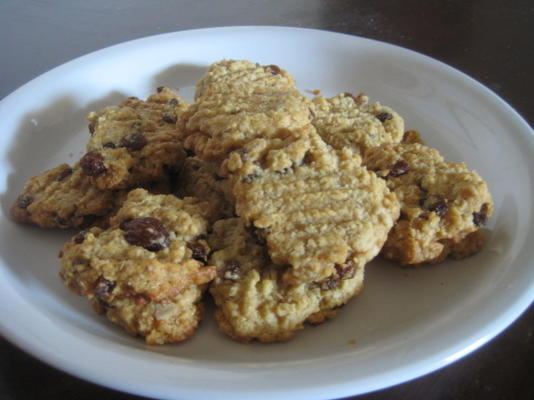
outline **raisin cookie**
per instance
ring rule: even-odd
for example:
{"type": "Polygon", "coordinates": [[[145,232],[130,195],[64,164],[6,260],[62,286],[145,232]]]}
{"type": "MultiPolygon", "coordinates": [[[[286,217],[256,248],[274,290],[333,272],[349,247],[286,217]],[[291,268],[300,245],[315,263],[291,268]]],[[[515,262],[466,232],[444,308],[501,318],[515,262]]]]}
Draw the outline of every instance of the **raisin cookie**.
{"type": "Polygon", "coordinates": [[[364,270],[362,266],[350,265],[344,269],[338,268],[335,273],[324,281],[291,285],[285,282],[282,278],[285,268],[272,263],[269,258],[265,246],[259,237],[255,236],[254,230],[247,229],[240,217],[217,221],[214,225],[213,232],[207,239],[213,252],[210,258],[210,264],[215,265],[218,271],[217,277],[209,286],[216,305],[215,316],[220,330],[232,338],[242,342],[257,340],[264,342],[283,341],[292,337],[298,330],[303,328],[306,321],[316,324],[334,316],[346,302],[360,291],[363,285],[364,270]]]}
{"type": "Polygon", "coordinates": [[[11,208],[11,214],[14,219],[20,222],[33,224],[41,227],[52,228],[79,228],[88,226],[98,222],[114,212],[126,197],[126,190],[100,190],[93,186],[89,178],[85,176],[78,162],[72,169],[68,164],[63,164],[30,178],[25,187],[11,208]]]}
{"type": "Polygon", "coordinates": [[[468,170],[464,163],[446,163],[437,150],[418,143],[407,144],[385,145],[371,149],[365,155],[364,164],[370,170],[375,171],[395,194],[401,203],[401,216],[390,233],[382,251],[384,257],[398,262],[403,265],[440,262],[450,253],[456,257],[463,257],[479,250],[483,242],[482,232],[473,236],[492,214],[493,204],[487,185],[476,172],[468,170]]]}
{"type": "Polygon", "coordinates": [[[90,177],[94,185],[101,189],[120,189],[160,180],[168,170],[179,170],[185,157],[181,139],[183,122],[181,117],[189,105],[167,88],[159,87],[157,93],[152,95],[145,101],[130,97],[116,106],[107,107],[97,112],[90,113],[88,117],[91,137],[86,147],[88,152],[79,161],[85,175],[90,177]]]}
{"type": "Polygon", "coordinates": [[[224,60],[211,65],[206,74],[197,85],[196,100],[186,113],[186,133],[185,146],[201,158],[221,163],[231,151],[242,148],[248,142],[256,138],[272,139],[288,137],[291,131],[310,124],[309,100],[296,90],[294,80],[287,72],[274,65],[262,66],[248,61],[224,60]]]}
{"type": "Polygon", "coordinates": [[[111,220],[111,225],[109,229],[92,228],[76,235],[63,247],[60,276],[68,287],[76,293],[89,299],[95,310],[106,315],[110,320],[122,326],[130,333],[144,337],[147,343],[158,344],[183,340],[191,336],[199,322],[201,315],[200,299],[207,283],[215,277],[215,267],[206,266],[209,247],[204,239],[209,225],[204,217],[210,205],[193,198],[178,199],[173,195],[153,195],[141,188],[130,192],[123,205],[111,220]]]}
{"type": "Polygon", "coordinates": [[[349,263],[361,267],[377,255],[386,239],[388,233],[399,214],[399,205],[397,199],[389,190],[384,181],[360,165],[362,160],[348,149],[334,151],[324,144],[305,153],[300,163],[279,171],[266,170],[258,167],[256,171],[242,177],[234,183],[233,191],[236,202],[236,213],[243,218],[246,224],[255,228],[258,234],[266,240],[269,254],[274,264],[290,266],[283,277],[289,283],[294,284],[324,280],[335,272],[337,268],[344,268],[349,263]]]}
{"type": "Polygon", "coordinates": [[[399,143],[403,137],[404,131],[404,122],[401,116],[390,108],[377,103],[369,104],[367,96],[362,94],[354,96],[349,93],[344,93],[331,98],[326,98],[322,96],[317,96],[312,99],[313,107],[313,116],[312,123],[323,140],[336,149],[347,147],[359,154],[363,154],[367,149],[386,143],[399,143]]]}

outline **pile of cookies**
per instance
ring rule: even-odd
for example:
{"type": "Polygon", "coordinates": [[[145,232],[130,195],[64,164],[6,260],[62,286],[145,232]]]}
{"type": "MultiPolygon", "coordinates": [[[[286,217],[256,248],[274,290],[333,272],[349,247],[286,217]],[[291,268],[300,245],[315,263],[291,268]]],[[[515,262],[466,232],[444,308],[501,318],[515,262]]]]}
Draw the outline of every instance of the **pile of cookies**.
{"type": "Polygon", "coordinates": [[[192,336],[203,315],[203,299],[208,291],[215,304],[215,317],[221,331],[240,342],[255,340],[266,342],[287,340],[307,323],[317,324],[335,316],[348,301],[362,289],[365,265],[379,254],[402,265],[434,264],[449,256],[461,258],[479,251],[484,242],[480,228],[492,214],[492,200],[485,182],[462,163],[447,163],[438,151],[425,145],[417,132],[404,130],[404,121],[395,111],[378,103],[370,103],[366,95],[343,93],[329,99],[317,94],[311,99],[299,92],[291,75],[276,65],[263,66],[247,61],[223,60],[211,65],[198,83],[193,104],[189,104],[164,86],[145,101],[132,98],[88,115],[90,136],[84,156],[73,166],[64,164],[31,178],[11,209],[14,219],[48,228],[73,228],[79,230],[62,248],[60,276],[69,288],[88,299],[95,310],[152,345],[180,341],[192,336]]]}

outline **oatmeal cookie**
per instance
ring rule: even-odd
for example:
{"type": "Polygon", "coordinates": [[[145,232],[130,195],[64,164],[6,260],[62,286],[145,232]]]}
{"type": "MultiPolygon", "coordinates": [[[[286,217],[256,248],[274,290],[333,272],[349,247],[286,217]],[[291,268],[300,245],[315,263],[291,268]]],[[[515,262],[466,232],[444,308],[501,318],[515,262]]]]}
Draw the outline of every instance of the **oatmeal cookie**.
{"type": "Polygon", "coordinates": [[[202,292],[216,274],[216,267],[206,266],[209,247],[205,239],[208,224],[205,217],[210,205],[194,198],[179,199],[172,195],[152,195],[142,188],[130,192],[125,202],[111,221],[111,227],[105,230],[95,227],[74,236],[63,248],[60,275],[68,287],[76,293],[89,299],[96,311],[103,313],[112,321],[122,325],[128,332],[145,337],[146,343],[163,343],[183,340],[190,336],[198,324],[201,314],[200,301],[202,292]]]}
{"type": "Polygon", "coordinates": [[[275,265],[270,261],[265,245],[252,229],[247,229],[240,217],[217,221],[214,225],[213,232],[208,238],[209,245],[214,251],[210,257],[210,264],[215,265],[218,271],[217,276],[209,286],[216,305],[215,316],[220,330],[232,338],[242,342],[248,342],[255,339],[264,342],[282,341],[291,338],[298,330],[303,328],[305,322],[319,323],[339,312],[341,306],[362,289],[364,270],[362,266],[350,265],[344,269],[338,268],[334,274],[323,281],[290,285],[281,278],[286,267],[275,265]]]}
{"type": "Polygon", "coordinates": [[[93,186],[89,178],[83,174],[81,167],[78,162],[73,168],[64,163],[29,179],[23,190],[11,208],[11,215],[17,221],[48,228],[82,228],[100,222],[115,211],[125,198],[126,190],[100,190],[93,186]]]}
{"type": "Polygon", "coordinates": [[[167,88],[159,87],[157,93],[152,95],[145,101],[134,98],[128,98],[117,106],[110,106],[88,115],[91,137],[86,147],[87,151],[80,161],[83,172],[90,177],[95,186],[101,189],[120,189],[160,180],[168,170],[179,170],[185,157],[181,139],[183,122],[182,115],[189,105],[167,88]]]}
{"type": "Polygon", "coordinates": [[[274,65],[263,66],[247,61],[224,60],[211,65],[197,87],[195,104],[186,112],[186,134],[185,145],[201,158],[221,163],[231,151],[241,148],[250,141],[257,138],[272,139],[286,138],[294,130],[310,124],[310,101],[297,91],[293,78],[287,72],[274,65]]]}
{"type": "Polygon", "coordinates": [[[466,256],[481,249],[482,235],[467,236],[480,228],[492,214],[493,204],[487,185],[476,172],[468,170],[464,163],[447,163],[436,149],[417,143],[407,144],[385,145],[371,149],[365,154],[364,165],[382,177],[401,202],[401,216],[390,233],[382,251],[384,257],[398,262],[402,265],[440,262],[451,252],[453,256],[466,256]]]}
{"type": "Polygon", "coordinates": [[[291,284],[324,280],[335,272],[337,268],[345,268],[349,260],[359,268],[376,256],[386,239],[388,233],[399,214],[399,205],[397,199],[388,189],[384,181],[361,166],[360,157],[349,150],[334,151],[323,148],[309,150],[299,163],[278,172],[259,168],[251,174],[243,176],[235,183],[233,190],[236,201],[236,213],[243,218],[246,224],[255,228],[266,241],[270,257],[276,265],[290,265],[283,278],[291,284]]]}
{"type": "Polygon", "coordinates": [[[312,123],[323,140],[336,149],[347,147],[359,154],[363,154],[367,149],[386,143],[399,143],[404,135],[404,122],[401,116],[390,108],[377,103],[369,104],[368,97],[362,94],[355,96],[349,93],[344,93],[331,98],[326,98],[322,96],[317,96],[312,99],[313,107],[313,116],[312,123]]]}

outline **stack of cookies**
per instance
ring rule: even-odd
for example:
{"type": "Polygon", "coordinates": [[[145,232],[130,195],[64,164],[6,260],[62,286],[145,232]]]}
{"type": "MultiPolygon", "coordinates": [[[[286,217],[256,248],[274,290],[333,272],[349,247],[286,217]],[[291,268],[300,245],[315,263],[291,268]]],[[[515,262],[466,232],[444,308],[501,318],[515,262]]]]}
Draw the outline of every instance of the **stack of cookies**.
{"type": "Polygon", "coordinates": [[[480,228],[492,214],[492,200],[485,182],[462,163],[447,163],[438,151],[425,145],[416,131],[405,131],[403,119],[394,111],[359,94],[342,93],[332,98],[308,98],[298,91],[293,77],[276,65],[263,66],[247,61],[225,60],[212,64],[198,84],[193,105],[186,102],[170,90],[162,87],[145,101],[132,98],[89,115],[89,139],[85,155],[73,167],[64,164],[31,178],[11,209],[14,219],[44,227],[81,229],[62,249],[60,276],[72,291],[89,299],[94,309],[132,334],[144,337],[147,343],[158,344],[180,341],[192,336],[203,314],[203,299],[208,291],[215,304],[215,317],[221,331],[237,341],[286,341],[307,323],[317,324],[335,316],[363,287],[365,265],[379,254],[404,266],[440,262],[448,256],[462,258],[479,251],[484,242],[480,228]]]}

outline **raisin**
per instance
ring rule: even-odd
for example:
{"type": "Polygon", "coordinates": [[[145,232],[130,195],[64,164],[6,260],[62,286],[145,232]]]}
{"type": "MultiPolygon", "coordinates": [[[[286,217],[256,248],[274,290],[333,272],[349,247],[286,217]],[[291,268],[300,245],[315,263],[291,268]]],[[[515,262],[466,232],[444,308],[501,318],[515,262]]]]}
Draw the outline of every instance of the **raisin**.
{"type": "Polygon", "coordinates": [[[281,68],[276,65],[266,65],[268,66],[264,66],[264,70],[273,74],[274,75],[275,75],[281,74],[281,68]]]}
{"type": "Polygon", "coordinates": [[[398,160],[390,169],[390,173],[389,171],[388,177],[398,177],[405,174],[409,172],[410,168],[410,166],[407,162],[403,160],[398,160]]]}
{"type": "Polygon", "coordinates": [[[106,168],[104,164],[104,159],[102,155],[96,150],[92,150],[85,154],[80,160],[80,164],[85,175],[90,176],[97,176],[101,175],[106,172],[106,168]]]}
{"type": "Polygon", "coordinates": [[[144,217],[123,221],[120,226],[120,227],[124,232],[125,239],[129,244],[139,246],[153,252],[161,250],[169,246],[170,240],[168,231],[160,220],[152,217],[144,217]]]}
{"type": "Polygon", "coordinates": [[[87,231],[83,230],[81,231],[73,237],[73,239],[74,243],[79,244],[83,243],[86,237],[87,233],[87,231]]]}
{"type": "Polygon", "coordinates": [[[73,169],[69,167],[67,167],[59,173],[56,179],[57,181],[61,181],[73,173],[73,169]]]}
{"type": "Polygon", "coordinates": [[[207,261],[208,254],[209,250],[201,243],[197,242],[195,243],[188,243],[187,247],[192,251],[192,258],[203,263],[206,263],[207,261]]]}
{"type": "Polygon", "coordinates": [[[132,133],[122,138],[121,141],[120,146],[126,148],[131,151],[138,151],[140,150],[147,145],[147,141],[144,135],[143,135],[139,133],[132,133]]]}
{"type": "Polygon", "coordinates": [[[164,86],[161,86],[157,87],[157,93],[161,93],[165,88],[164,86]]]}
{"type": "Polygon", "coordinates": [[[351,263],[350,263],[344,266],[337,264],[335,266],[336,272],[339,279],[343,280],[350,279],[354,277],[356,272],[353,264],[351,263]]]}
{"type": "Polygon", "coordinates": [[[95,284],[94,291],[95,294],[98,299],[101,300],[105,301],[110,299],[111,295],[112,292],[116,285],[116,283],[106,279],[103,276],[99,277],[95,284]]]}
{"type": "Polygon", "coordinates": [[[91,135],[93,135],[95,131],[95,127],[94,124],[90,123],[88,126],[89,131],[91,135]]]}
{"type": "Polygon", "coordinates": [[[240,266],[238,261],[236,260],[228,260],[225,264],[223,272],[222,277],[227,280],[237,281],[239,279],[240,275],[240,266]]]}
{"type": "Polygon", "coordinates": [[[173,106],[177,106],[179,103],[178,99],[174,98],[172,98],[168,103],[168,104],[173,106]]]}
{"type": "Polygon", "coordinates": [[[484,225],[486,223],[488,216],[489,207],[487,203],[484,203],[481,207],[480,211],[478,212],[474,212],[473,215],[473,221],[475,225],[480,226],[484,225]]]}
{"type": "Polygon", "coordinates": [[[393,118],[392,114],[385,112],[375,115],[377,116],[375,117],[382,123],[383,123],[388,120],[390,120],[393,118]]]}
{"type": "Polygon", "coordinates": [[[34,200],[32,196],[28,195],[21,195],[17,198],[16,203],[17,207],[21,209],[26,209],[33,201],[34,200]]]}
{"type": "Polygon", "coordinates": [[[109,148],[113,149],[117,147],[116,146],[113,142],[107,142],[103,144],[104,149],[105,148],[109,148]]]}
{"type": "Polygon", "coordinates": [[[442,199],[432,204],[428,207],[428,210],[431,211],[435,212],[439,217],[443,217],[448,211],[449,208],[447,203],[445,199],[442,199]]]}

